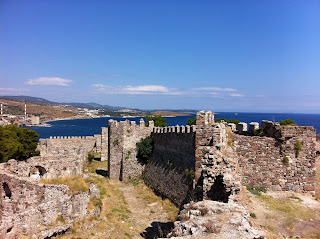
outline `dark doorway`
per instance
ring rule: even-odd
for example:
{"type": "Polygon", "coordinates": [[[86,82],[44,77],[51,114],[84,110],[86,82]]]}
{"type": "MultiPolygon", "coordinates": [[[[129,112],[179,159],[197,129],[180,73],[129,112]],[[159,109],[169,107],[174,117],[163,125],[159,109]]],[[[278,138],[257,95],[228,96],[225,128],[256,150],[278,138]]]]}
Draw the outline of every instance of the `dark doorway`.
{"type": "Polygon", "coordinates": [[[10,189],[6,182],[4,182],[3,185],[2,184],[5,194],[6,197],[11,198],[12,194],[10,189]]]}
{"type": "Polygon", "coordinates": [[[44,167],[40,166],[36,166],[36,167],[38,170],[41,177],[48,172],[46,170],[44,167]]]}
{"type": "Polygon", "coordinates": [[[223,179],[223,175],[219,174],[221,175],[216,176],[214,184],[211,187],[207,194],[210,199],[214,201],[218,201],[226,203],[228,202],[228,199],[231,193],[230,190],[228,193],[226,190],[226,186],[224,183],[223,179]]]}

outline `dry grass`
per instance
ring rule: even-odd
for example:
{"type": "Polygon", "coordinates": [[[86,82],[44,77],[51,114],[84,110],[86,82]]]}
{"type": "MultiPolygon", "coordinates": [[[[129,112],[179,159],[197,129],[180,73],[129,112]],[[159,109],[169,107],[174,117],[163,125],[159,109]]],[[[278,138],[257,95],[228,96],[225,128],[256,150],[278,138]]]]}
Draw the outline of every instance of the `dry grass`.
{"type": "Polygon", "coordinates": [[[97,169],[108,170],[108,162],[106,161],[100,161],[94,160],[90,163],[87,161],[84,162],[84,169],[85,173],[87,171],[90,173],[96,173],[96,171],[97,169]]]}
{"type": "Polygon", "coordinates": [[[296,236],[300,238],[316,238],[317,227],[320,228],[320,213],[319,206],[311,206],[314,204],[309,201],[313,199],[309,196],[308,198],[306,195],[294,194],[286,192],[267,192],[266,194],[258,196],[251,193],[247,193],[251,200],[248,201],[250,213],[255,213],[258,217],[255,219],[250,219],[257,228],[261,227],[267,230],[267,238],[278,238],[283,236],[286,238],[295,238],[296,236]]]}
{"type": "Polygon", "coordinates": [[[139,178],[134,180],[130,181],[135,188],[135,191],[139,198],[143,199],[146,205],[147,204],[152,204],[156,203],[160,204],[164,211],[163,213],[164,213],[168,216],[168,220],[171,221],[176,221],[179,210],[174,204],[167,199],[163,199],[155,194],[152,189],[151,189],[145,185],[142,179],[143,178],[139,178]]]}
{"type": "Polygon", "coordinates": [[[80,192],[85,192],[89,191],[89,188],[86,182],[79,176],[74,176],[70,177],[62,177],[50,179],[42,179],[41,178],[40,183],[47,184],[63,184],[69,186],[69,193],[80,192]]]}

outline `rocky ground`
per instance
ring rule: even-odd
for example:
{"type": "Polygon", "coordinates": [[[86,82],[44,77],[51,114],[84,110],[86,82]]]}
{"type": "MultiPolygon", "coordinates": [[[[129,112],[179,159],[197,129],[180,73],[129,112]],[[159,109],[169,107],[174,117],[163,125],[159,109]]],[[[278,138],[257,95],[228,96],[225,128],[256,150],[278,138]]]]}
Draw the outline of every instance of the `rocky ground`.
{"type": "Polygon", "coordinates": [[[253,229],[249,222],[250,216],[244,207],[238,205],[234,202],[229,200],[228,203],[206,200],[202,201],[194,202],[185,205],[183,210],[180,212],[177,223],[175,221],[175,227],[172,232],[167,236],[174,238],[209,238],[218,239],[241,238],[260,239],[265,238],[265,233],[261,231],[253,229]]]}

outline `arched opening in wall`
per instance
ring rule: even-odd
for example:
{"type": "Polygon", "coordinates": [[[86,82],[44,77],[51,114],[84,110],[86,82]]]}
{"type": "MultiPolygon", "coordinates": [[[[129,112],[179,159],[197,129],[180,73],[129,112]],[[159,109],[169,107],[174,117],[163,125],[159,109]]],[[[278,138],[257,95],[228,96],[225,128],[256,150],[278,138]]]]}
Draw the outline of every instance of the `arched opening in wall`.
{"type": "Polygon", "coordinates": [[[35,166],[38,170],[41,177],[45,175],[47,172],[47,171],[44,167],[40,166],[35,166]]]}
{"type": "Polygon", "coordinates": [[[12,194],[12,193],[7,183],[5,181],[2,185],[5,193],[5,197],[11,198],[12,194]]]}
{"type": "Polygon", "coordinates": [[[231,192],[227,192],[226,187],[226,186],[223,179],[223,175],[219,174],[221,175],[216,176],[214,183],[211,187],[207,194],[209,198],[210,199],[214,201],[218,201],[222,202],[227,203],[231,192]]]}

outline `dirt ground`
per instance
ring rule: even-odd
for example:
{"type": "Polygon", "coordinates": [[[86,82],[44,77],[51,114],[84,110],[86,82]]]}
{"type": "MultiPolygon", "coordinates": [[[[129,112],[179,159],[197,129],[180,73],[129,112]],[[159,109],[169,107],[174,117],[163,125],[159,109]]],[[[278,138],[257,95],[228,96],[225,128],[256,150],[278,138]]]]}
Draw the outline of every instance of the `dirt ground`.
{"type": "Polygon", "coordinates": [[[172,222],[176,219],[179,210],[168,200],[164,200],[156,195],[145,185],[141,179],[125,183],[117,180],[110,180],[105,177],[93,173],[96,169],[103,170],[107,169],[103,162],[95,162],[86,170],[90,177],[87,181],[94,182],[99,186],[101,193],[101,203],[102,205],[100,217],[93,217],[75,223],[73,227],[64,234],[56,238],[71,238],[75,239],[80,238],[110,238],[114,239],[121,238],[156,238],[161,236],[165,230],[169,230],[172,226],[172,222]]]}
{"type": "Polygon", "coordinates": [[[316,200],[313,196],[309,195],[290,192],[270,192],[264,193],[260,196],[248,192],[248,206],[251,217],[251,224],[257,229],[263,230],[267,232],[267,238],[320,238],[320,202],[316,200]]]}

